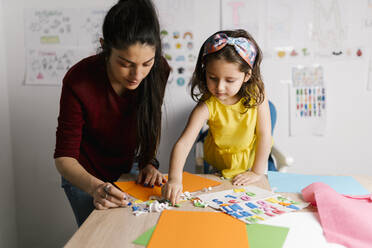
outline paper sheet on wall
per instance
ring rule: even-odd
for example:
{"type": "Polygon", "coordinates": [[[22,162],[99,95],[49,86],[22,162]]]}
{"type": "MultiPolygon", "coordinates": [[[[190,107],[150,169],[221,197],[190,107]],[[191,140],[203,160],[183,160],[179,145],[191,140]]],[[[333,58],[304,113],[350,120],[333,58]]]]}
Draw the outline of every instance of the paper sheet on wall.
{"type": "Polygon", "coordinates": [[[81,47],[88,47],[92,54],[95,54],[98,48],[101,46],[99,42],[99,38],[103,37],[102,32],[102,27],[104,18],[108,10],[101,8],[91,9],[83,9],[79,11],[78,23],[78,45],[81,47]]]}
{"type": "Polygon", "coordinates": [[[68,69],[77,62],[85,57],[96,54],[98,47],[100,47],[99,43],[104,15],[106,14],[106,8],[100,8],[83,9],[25,9],[24,13],[25,31],[26,61],[26,69],[25,84],[36,85],[60,85],[63,78],[68,69]]]}
{"type": "Polygon", "coordinates": [[[167,83],[177,86],[186,86],[190,80],[195,67],[199,47],[195,45],[196,36],[197,34],[195,26],[195,20],[194,16],[195,10],[195,1],[189,0],[190,1],[180,0],[164,0],[156,2],[157,9],[158,7],[161,29],[161,35],[164,55],[172,69],[167,83]]]}
{"type": "Polygon", "coordinates": [[[326,90],[324,82],[323,67],[319,65],[312,66],[298,66],[292,68],[292,83],[289,87],[289,91],[290,100],[289,98],[290,110],[290,128],[289,132],[290,136],[305,135],[316,135],[321,136],[325,134],[326,128],[326,119],[327,115],[326,106],[326,90]]]}
{"type": "Polygon", "coordinates": [[[33,85],[52,85],[50,84],[60,85],[65,74],[70,68],[84,56],[84,51],[75,48],[53,47],[55,48],[49,47],[51,48],[31,48],[27,49],[26,60],[26,83],[33,85]]]}
{"type": "Polygon", "coordinates": [[[352,56],[357,55],[358,50],[363,52],[364,35],[361,28],[360,22],[355,22],[355,13],[361,13],[360,4],[363,1],[355,1],[355,4],[349,5],[347,0],[329,0],[325,1],[319,0],[312,0],[312,12],[313,16],[312,23],[309,27],[310,36],[313,43],[316,56],[325,57],[343,58],[344,59],[352,56]]]}
{"type": "Polygon", "coordinates": [[[221,0],[222,22],[222,30],[229,29],[236,29],[241,28],[247,30],[255,39],[255,40],[259,39],[260,34],[259,25],[259,13],[260,5],[259,1],[251,0],[221,0]]]}
{"type": "Polygon", "coordinates": [[[77,45],[77,31],[76,21],[77,23],[76,14],[76,10],[72,9],[25,9],[24,15],[25,27],[25,42],[27,47],[31,46],[32,47],[43,45],[52,45],[73,46],[77,45]]]}

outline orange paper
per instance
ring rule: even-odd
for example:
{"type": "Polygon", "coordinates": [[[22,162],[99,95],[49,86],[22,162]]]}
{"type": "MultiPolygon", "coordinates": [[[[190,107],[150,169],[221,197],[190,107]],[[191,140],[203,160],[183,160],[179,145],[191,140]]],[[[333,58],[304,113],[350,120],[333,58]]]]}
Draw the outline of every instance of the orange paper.
{"type": "MultiPolygon", "coordinates": [[[[127,193],[132,196],[143,201],[147,201],[150,196],[161,196],[161,187],[155,185],[154,188],[146,187],[140,184],[136,184],[135,181],[127,181],[125,182],[114,182],[115,185],[119,187],[122,191],[127,193]]],[[[183,191],[195,192],[203,189],[203,188],[216,186],[222,183],[193,174],[187,172],[183,172],[183,191]]]]}
{"type": "Polygon", "coordinates": [[[240,221],[220,212],[179,211],[169,210],[164,210],[159,218],[158,223],[148,244],[147,248],[175,248],[205,247],[224,248],[228,247],[241,248],[249,248],[249,244],[246,229],[246,224],[240,221]]]}

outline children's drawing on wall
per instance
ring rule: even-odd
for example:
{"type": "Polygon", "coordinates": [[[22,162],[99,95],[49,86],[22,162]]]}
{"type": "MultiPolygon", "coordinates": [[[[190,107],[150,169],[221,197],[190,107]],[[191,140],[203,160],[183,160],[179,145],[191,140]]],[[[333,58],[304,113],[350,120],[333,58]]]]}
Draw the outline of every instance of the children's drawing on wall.
{"type": "Polygon", "coordinates": [[[281,0],[279,1],[268,1],[267,10],[267,27],[266,29],[267,45],[272,51],[274,57],[280,58],[289,57],[291,51],[292,39],[292,29],[294,5],[287,0],[281,0]]]}
{"type": "Polygon", "coordinates": [[[189,28],[193,25],[195,9],[195,0],[159,0],[154,2],[155,3],[159,13],[161,27],[166,28],[189,28]]]}
{"type": "Polygon", "coordinates": [[[102,26],[104,17],[108,11],[101,8],[97,9],[84,9],[79,12],[79,25],[80,23],[78,38],[78,42],[79,46],[89,46],[92,54],[96,54],[97,50],[100,46],[99,40],[102,35],[102,26]]]}
{"type": "Polygon", "coordinates": [[[25,9],[25,40],[27,44],[33,46],[54,44],[74,46],[77,45],[77,38],[75,30],[76,26],[74,26],[75,18],[73,10],[69,9],[57,10],[59,9],[25,9]]]}
{"type": "Polygon", "coordinates": [[[156,2],[158,8],[160,19],[161,29],[161,35],[164,55],[172,69],[168,82],[173,87],[185,87],[189,82],[191,78],[193,70],[195,66],[198,50],[197,52],[198,47],[195,43],[196,38],[194,17],[195,9],[195,2],[190,0],[164,0],[156,2]]]}
{"type": "Polygon", "coordinates": [[[259,14],[260,8],[259,1],[251,0],[222,0],[221,4],[222,20],[222,29],[234,29],[241,28],[247,30],[255,37],[259,37],[259,14]]]}
{"type": "Polygon", "coordinates": [[[171,76],[168,81],[169,84],[174,83],[180,86],[184,86],[188,83],[191,78],[194,67],[195,66],[197,53],[195,49],[194,38],[194,33],[191,31],[185,31],[177,30],[163,29],[161,33],[163,45],[163,49],[164,55],[172,69],[171,76]]]}
{"type": "Polygon", "coordinates": [[[313,23],[311,33],[311,37],[314,42],[315,47],[317,56],[326,56],[324,57],[340,56],[345,53],[344,48],[344,42],[347,38],[347,30],[345,21],[345,11],[342,12],[341,5],[339,0],[329,0],[325,1],[317,0],[313,0],[313,23]]]}
{"type": "Polygon", "coordinates": [[[290,136],[303,135],[319,135],[321,136],[325,134],[326,122],[326,98],[326,91],[324,81],[324,74],[323,67],[319,65],[312,66],[298,66],[292,68],[292,85],[290,85],[290,102],[290,136]]]}
{"type": "Polygon", "coordinates": [[[27,84],[42,85],[61,85],[63,77],[67,71],[74,64],[75,64],[80,57],[77,54],[76,50],[70,49],[28,49],[27,52],[26,77],[27,84]]]}

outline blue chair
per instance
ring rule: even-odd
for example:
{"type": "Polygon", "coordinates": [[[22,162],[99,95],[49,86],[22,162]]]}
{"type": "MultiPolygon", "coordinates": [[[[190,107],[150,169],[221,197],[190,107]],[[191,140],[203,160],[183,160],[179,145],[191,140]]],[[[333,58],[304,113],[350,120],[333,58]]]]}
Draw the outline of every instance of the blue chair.
{"type": "MultiPolygon", "coordinates": [[[[287,168],[293,163],[293,158],[289,156],[284,155],[284,153],[279,150],[275,144],[274,145],[268,159],[268,171],[278,171],[285,172],[287,168]]],[[[204,141],[208,133],[208,126],[203,127],[198,136],[196,142],[195,154],[196,156],[196,172],[199,173],[209,174],[211,170],[211,166],[203,160],[203,147],[204,141]]],[[[269,104],[271,119],[271,125],[272,131],[271,129],[272,136],[276,124],[277,116],[277,111],[275,105],[269,100],[269,104]]]]}

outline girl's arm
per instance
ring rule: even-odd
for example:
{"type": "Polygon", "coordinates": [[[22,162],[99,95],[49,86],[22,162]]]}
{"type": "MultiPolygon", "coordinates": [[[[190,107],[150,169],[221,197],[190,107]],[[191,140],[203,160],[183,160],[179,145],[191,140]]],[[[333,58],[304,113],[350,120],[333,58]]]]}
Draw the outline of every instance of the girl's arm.
{"type": "Polygon", "coordinates": [[[232,181],[234,185],[244,185],[258,181],[265,172],[267,168],[268,158],[270,153],[272,141],[271,130],[271,122],[270,111],[268,101],[265,92],[265,98],[262,104],[261,103],[258,107],[256,131],[256,146],[255,159],[252,167],[250,171],[237,175],[232,181]]]}
{"type": "Polygon", "coordinates": [[[209,117],[209,112],[207,107],[205,103],[198,103],[192,112],[190,116],[187,124],[183,132],[180,137],[177,141],[172,150],[170,158],[170,166],[168,178],[168,183],[162,188],[163,196],[167,199],[171,200],[172,204],[179,202],[179,197],[182,192],[182,174],[184,165],[187,157],[202,127],[209,117]]]}

